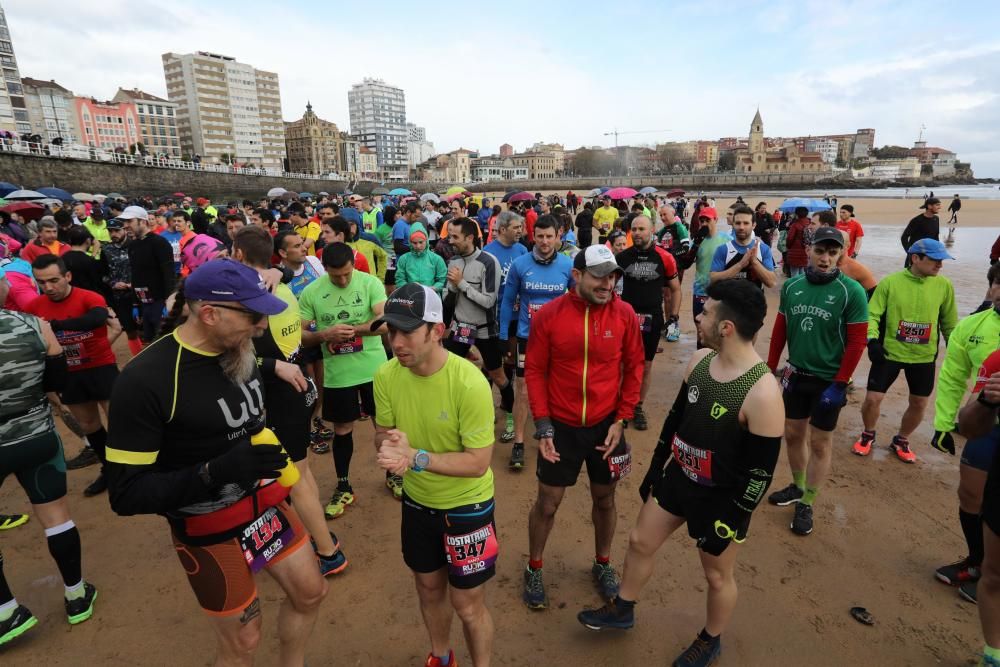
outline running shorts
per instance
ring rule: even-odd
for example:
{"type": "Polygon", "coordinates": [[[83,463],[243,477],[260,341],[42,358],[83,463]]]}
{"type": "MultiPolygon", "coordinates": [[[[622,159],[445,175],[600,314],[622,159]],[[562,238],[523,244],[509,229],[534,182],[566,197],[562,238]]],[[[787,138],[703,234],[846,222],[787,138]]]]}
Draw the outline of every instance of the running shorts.
{"type": "Polygon", "coordinates": [[[495,499],[445,510],[430,508],[415,502],[404,494],[402,501],[401,539],[404,562],[413,572],[424,573],[436,572],[447,565],[449,583],[453,588],[470,589],[483,584],[495,575],[495,564],[498,554],[498,540],[494,518],[495,499]]]}
{"type": "Polygon", "coordinates": [[[118,365],[112,364],[69,372],[65,386],[60,396],[63,404],[70,405],[99,401],[110,401],[113,385],[119,374],[118,365]]]}
{"type": "MultiPolygon", "coordinates": [[[[1000,457],[994,456],[992,459],[983,495],[981,512],[983,521],[995,534],[1000,535],[1000,457]]],[[[983,437],[992,438],[995,448],[997,440],[1000,439],[1000,427],[995,427],[991,433],[983,437]]],[[[965,450],[961,461],[965,464],[965,450]]],[[[972,441],[970,441],[965,447],[967,451],[972,441]]]]}
{"type": "Polygon", "coordinates": [[[554,463],[546,461],[540,454],[537,458],[536,476],[542,484],[557,487],[575,486],[582,467],[585,463],[590,484],[610,485],[629,473],[631,466],[631,458],[630,449],[623,436],[616,449],[607,459],[603,458],[604,452],[595,449],[599,445],[603,445],[609,429],[615,423],[615,414],[612,413],[602,421],[590,427],[572,426],[553,420],[555,449],[560,454],[560,460],[554,463]]]}
{"type": "Polygon", "coordinates": [[[525,362],[528,343],[528,339],[526,338],[517,337],[516,367],[515,372],[516,377],[525,377],[525,362]]]}
{"type": "Polygon", "coordinates": [[[283,381],[265,383],[265,407],[268,426],[272,429],[293,462],[301,461],[306,457],[310,440],[311,417],[318,394],[314,381],[306,375],[308,389],[304,392],[299,392],[283,381]]]}
{"type": "Polygon", "coordinates": [[[962,451],[961,458],[961,463],[981,471],[987,472],[992,470],[995,454],[1000,437],[1000,425],[984,435],[967,441],[962,451]]]}
{"type": "MultiPolygon", "coordinates": [[[[652,489],[652,497],[661,508],[673,515],[685,519],[689,536],[696,541],[707,536],[715,530],[714,523],[722,517],[731,515],[732,490],[700,485],[689,479],[675,461],[671,460],[659,481],[652,489]]],[[[745,539],[749,526],[749,519],[740,526],[729,526],[737,532],[736,539],[741,540],[745,539]]]]}
{"type": "MultiPolygon", "coordinates": [[[[484,369],[488,371],[496,370],[502,366],[502,357],[499,337],[491,337],[485,339],[475,338],[475,345],[481,355],[484,369]]],[[[472,346],[470,344],[459,342],[450,337],[447,337],[442,345],[449,351],[462,358],[466,358],[472,346]]],[[[446,336],[450,335],[450,331],[446,330],[446,336]]]]}
{"type": "Polygon", "coordinates": [[[660,343],[660,335],[665,324],[661,313],[645,314],[641,314],[637,313],[638,324],[642,338],[645,356],[644,357],[645,361],[649,362],[653,361],[660,343]]]}
{"type": "Polygon", "coordinates": [[[365,414],[371,416],[375,415],[375,404],[373,390],[373,382],[369,382],[349,387],[336,388],[324,387],[323,398],[322,416],[324,420],[335,423],[345,424],[353,422],[361,418],[363,409],[365,414]]]}
{"type": "Polygon", "coordinates": [[[395,285],[396,268],[387,270],[384,282],[385,285],[395,285]]]}
{"type": "Polygon", "coordinates": [[[906,363],[887,360],[883,363],[873,363],[869,372],[867,387],[869,391],[884,393],[892,386],[901,371],[904,373],[910,394],[919,397],[929,397],[934,388],[936,368],[935,362],[917,363],[906,363]]]}
{"type": "Polygon", "coordinates": [[[15,475],[32,504],[36,505],[55,501],[65,496],[67,491],[66,468],[61,440],[55,429],[22,441],[17,444],[0,447],[0,486],[9,474],[15,475]]]}
{"type": "Polygon", "coordinates": [[[789,366],[786,369],[786,375],[781,378],[786,419],[794,420],[809,419],[809,424],[821,431],[833,431],[836,427],[841,407],[825,411],[817,409],[821,395],[830,386],[831,381],[796,371],[789,366]]]}
{"type": "MultiPolygon", "coordinates": [[[[208,615],[221,617],[243,615],[249,620],[259,609],[259,604],[256,583],[238,538],[229,539],[219,543],[205,546],[183,545],[174,534],[173,540],[176,551],[200,606],[208,615]]],[[[286,500],[277,506],[289,523],[293,533],[292,539],[265,568],[281,561],[304,546],[308,545],[308,535],[297,514],[286,500]]]]}

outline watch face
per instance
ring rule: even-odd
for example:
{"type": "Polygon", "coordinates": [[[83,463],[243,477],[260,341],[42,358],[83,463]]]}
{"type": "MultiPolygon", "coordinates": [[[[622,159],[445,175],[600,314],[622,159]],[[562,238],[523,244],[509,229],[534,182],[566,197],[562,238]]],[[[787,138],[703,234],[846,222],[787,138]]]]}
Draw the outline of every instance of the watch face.
{"type": "Polygon", "coordinates": [[[429,465],[429,456],[426,452],[422,452],[417,454],[415,460],[417,467],[424,468],[429,465]]]}

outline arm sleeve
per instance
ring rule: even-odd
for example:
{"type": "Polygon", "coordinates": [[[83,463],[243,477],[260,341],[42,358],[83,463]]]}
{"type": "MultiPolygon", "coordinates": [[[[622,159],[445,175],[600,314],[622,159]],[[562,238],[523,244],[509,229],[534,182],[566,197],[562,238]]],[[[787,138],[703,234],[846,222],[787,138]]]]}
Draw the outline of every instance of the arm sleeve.
{"type": "Polygon", "coordinates": [[[864,321],[846,324],[847,333],[845,347],[840,367],[833,381],[848,384],[866,348],[868,325],[864,321]]]}
{"type": "Polygon", "coordinates": [[[516,260],[510,267],[508,271],[500,311],[500,323],[499,336],[501,340],[507,340],[511,321],[514,315],[514,306],[515,300],[520,290],[520,279],[516,260]]]}
{"type": "Polygon", "coordinates": [[[906,252],[912,244],[912,239],[911,239],[913,223],[911,221],[906,227],[903,232],[901,236],[901,245],[906,252]]]}
{"type": "Polygon", "coordinates": [[[654,458],[666,461],[670,455],[673,438],[681,422],[687,404],[688,384],[684,379],[673,404],[665,419],[653,454],[654,458]]]}
{"type": "Polygon", "coordinates": [[[525,362],[525,377],[531,413],[536,422],[541,419],[551,417],[548,400],[549,393],[548,384],[550,368],[549,328],[548,324],[549,316],[552,310],[543,308],[535,316],[532,322],[531,343],[528,347],[525,362]]]}
{"type": "Polygon", "coordinates": [[[946,342],[946,344],[952,332],[955,328],[958,320],[957,307],[955,299],[954,286],[949,286],[948,293],[944,302],[941,307],[939,325],[946,342]]]}
{"type": "Polygon", "coordinates": [[[774,469],[779,456],[781,437],[768,437],[757,435],[748,431],[743,433],[741,452],[739,459],[740,475],[743,481],[735,487],[733,502],[738,511],[748,517],[759,504],[771,483],[774,469]]]}
{"type": "Polygon", "coordinates": [[[939,373],[935,403],[934,427],[935,431],[948,432],[954,431],[958,412],[963,397],[967,388],[968,379],[972,371],[972,363],[966,347],[963,335],[952,335],[948,342],[946,355],[939,373]]]}
{"type": "Polygon", "coordinates": [[[397,264],[395,278],[395,283],[397,287],[413,282],[408,276],[407,271],[408,263],[405,256],[399,256],[397,260],[397,264]]]}
{"type": "Polygon", "coordinates": [[[636,318],[632,308],[628,306],[629,317],[625,327],[625,333],[623,343],[621,399],[616,410],[616,419],[632,419],[635,407],[640,399],[640,392],[644,370],[644,348],[639,327],[635,324],[636,318]]]}
{"type": "Polygon", "coordinates": [[[499,269],[498,262],[489,255],[484,256],[487,261],[483,261],[483,254],[476,260],[483,264],[482,289],[478,290],[471,286],[464,278],[459,282],[458,289],[469,299],[484,309],[489,309],[495,306],[499,284],[499,269]]]}
{"type": "Polygon", "coordinates": [[[869,315],[866,335],[868,339],[879,339],[879,327],[882,317],[886,310],[888,286],[887,281],[884,281],[876,286],[869,302],[868,311],[869,315]]]}
{"type": "Polygon", "coordinates": [[[52,320],[50,323],[54,330],[88,331],[105,325],[108,318],[108,308],[96,305],[82,315],[77,317],[58,320],[52,320]]]}
{"type": "Polygon", "coordinates": [[[776,370],[780,360],[780,356],[786,344],[787,326],[785,315],[779,311],[776,317],[772,332],[769,348],[767,363],[772,372],[776,370]]]}
{"type": "Polygon", "coordinates": [[[376,274],[379,280],[384,283],[387,269],[387,262],[388,258],[387,254],[381,246],[373,243],[372,246],[373,250],[372,251],[376,265],[376,274]]]}
{"type": "Polygon", "coordinates": [[[156,257],[162,277],[165,290],[165,296],[169,296],[174,290],[175,278],[175,266],[172,247],[167,241],[166,243],[156,243],[156,257]]]}

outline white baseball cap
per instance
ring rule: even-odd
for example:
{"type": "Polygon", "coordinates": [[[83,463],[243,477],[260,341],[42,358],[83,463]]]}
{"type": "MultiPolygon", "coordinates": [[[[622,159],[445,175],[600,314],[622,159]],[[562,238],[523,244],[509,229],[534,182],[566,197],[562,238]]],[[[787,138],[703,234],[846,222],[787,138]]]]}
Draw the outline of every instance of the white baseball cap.
{"type": "Polygon", "coordinates": [[[130,220],[135,219],[148,220],[148,212],[143,207],[134,205],[126,207],[116,219],[121,220],[130,220]]]}

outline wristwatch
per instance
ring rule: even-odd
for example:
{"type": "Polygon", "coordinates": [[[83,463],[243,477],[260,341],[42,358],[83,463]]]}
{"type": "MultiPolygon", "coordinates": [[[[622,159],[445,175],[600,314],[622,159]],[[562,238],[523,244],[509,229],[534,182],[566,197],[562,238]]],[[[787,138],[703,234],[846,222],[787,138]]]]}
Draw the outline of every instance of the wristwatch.
{"type": "Polygon", "coordinates": [[[430,462],[429,453],[425,450],[421,449],[416,452],[413,458],[413,461],[411,465],[411,470],[414,472],[422,472],[429,466],[430,462]]]}

